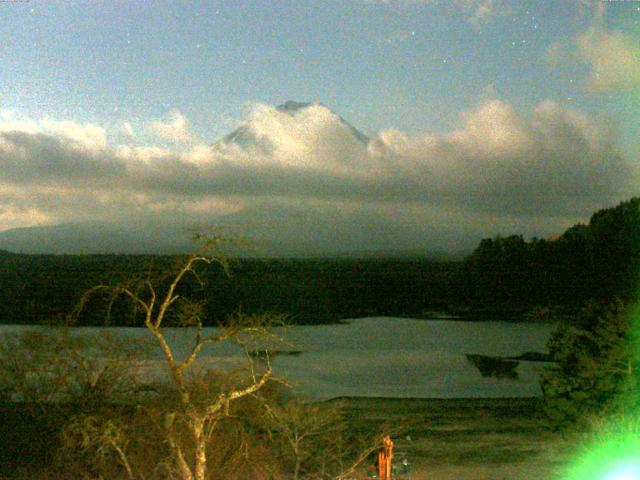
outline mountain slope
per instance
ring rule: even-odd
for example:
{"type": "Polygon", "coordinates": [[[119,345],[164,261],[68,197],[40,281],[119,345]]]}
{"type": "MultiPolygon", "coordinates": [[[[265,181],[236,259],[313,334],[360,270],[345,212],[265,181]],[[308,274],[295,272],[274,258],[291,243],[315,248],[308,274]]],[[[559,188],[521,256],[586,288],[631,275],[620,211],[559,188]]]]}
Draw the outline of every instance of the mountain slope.
{"type": "MultiPolygon", "coordinates": [[[[274,108],[277,112],[284,113],[292,117],[300,114],[311,108],[316,108],[324,110],[334,116],[335,116],[339,123],[348,129],[355,139],[363,145],[368,145],[369,139],[367,136],[322,103],[314,102],[301,102],[290,100],[274,108]]],[[[222,142],[229,144],[235,144],[242,147],[262,145],[263,141],[257,133],[252,120],[249,120],[229,134],[222,138],[222,142]]]]}
{"type": "Polygon", "coordinates": [[[180,240],[166,228],[162,228],[146,226],[130,227],[114,224],[90,222],[84,223],[29,227],[12,229],[0,232],[0,249],[18,253],[59,254],[87,254],[110,253],[137,254],[141,253],[168,254],[191,251],[193,247],[186,239],[180,240]]]}

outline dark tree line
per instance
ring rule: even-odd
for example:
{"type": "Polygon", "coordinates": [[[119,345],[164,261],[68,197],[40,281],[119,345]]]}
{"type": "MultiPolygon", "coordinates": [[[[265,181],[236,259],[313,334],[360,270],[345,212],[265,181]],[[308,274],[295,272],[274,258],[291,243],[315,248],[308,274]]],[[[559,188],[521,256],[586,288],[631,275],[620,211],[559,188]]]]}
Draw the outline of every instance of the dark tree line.
{"type": "MultiPolygon", "coordinates": [[[[593,214],[588,224],[575,225],[555,239],[526,239],[517,235],[482,240],[473,253],[462,262],[441,262],[424,259],[241,259],[231,264],[231,277],[215,269],[205,270],[206,298],[215,299],[205,306],[208,321],[215,325],[239,309],[248,314],[269,311],[288,315],[293,323],[319,323],[366,315],[419,315],[429,310],[508,312],[521,313],[536,307],[553,306],[575,311],[588,301],[630,300],[636,292],[640,278],[640,198],[634,198],[615,207],[601,210],[593,214]]],[[[95,284],[117,284],[127,279],[151,276],[155,280],[179,261],[179,257],[119,255],[21,255],[0,251],[0,323],[39,323],[63,317],[72,309],[84,291],[95,284]]],[[[104,325],[104,308],[110,305],[112,324],[136,324],[135,318],[125,305],[105,298],[95,300],[81,321],[86,324],[104,325]]],[[[202,287],[194,279],[183,286],[186,295],[202,287]]]]}
{"type": "Polygon", "coordinates": [[[615,207],[601,210],[593,214],[587,225],[579,224],[570,228],[557,238],[527,240],[517,235],[482,240],[479,246],[465,261],[456,280],[460,294],[460,304],[478,308],[494,308],[499,309],[520,308],[524,309],[540,305],[557,305],[577,308],[588,301],[609,301],[615,298],[630,300],[635,295],[640,277],[640,198],[634,198],[615,207]]]}
{"type": "MultiPolygon", "coordinates": [[[[194,278],[189,278],[181,288],[181,294],[188,296],[196,295],[209,299],[204,306],[209,324],[217,324],[239,310],[247,314],[269,312],[286,314],[294,323],[324,323],[357,316],[374,315],[416,315],[428,309],[443,309],[453,301],[451,283],[458,264],[420,260],[378,259],[374,260],[286,259],[242,259],[231,263],[229,275],[216,268],[207,268],[201,273],[204,287],[194,278]]],[[[0,323],[38,323],[62,319],[74,308],[83,292],[95,284],[119,284],[125,279],[149,277],[156,281],[178,261],[179,257],[106,255],[68,256],[44,255],[18,255],[5,253],[0,255],[0,323]]],[[[104,325],[104,311],[111,310],[110,324],[139,325],[129,305],[119,300],[112,303],[108,296],[93,299],[81,318],[81,324],[104,325]]]]}

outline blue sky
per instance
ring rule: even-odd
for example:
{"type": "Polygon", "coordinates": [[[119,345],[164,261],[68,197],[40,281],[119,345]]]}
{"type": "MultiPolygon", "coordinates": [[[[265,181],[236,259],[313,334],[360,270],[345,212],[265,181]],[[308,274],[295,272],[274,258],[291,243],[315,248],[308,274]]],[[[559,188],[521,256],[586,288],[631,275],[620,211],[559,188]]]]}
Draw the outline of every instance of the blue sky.
{"type": "MultiPolygon", "coordinates": [[[[278,104],[290,99],[323,102],[369,133],[388,126],[410,131],[452,128],[460,111],[475,105],[488,85],[493,85],[499,97],[520,106],[530,106],[545,98],[577,104],[614,115],[619,112],[616,99],[591,98],[580,89],[588,67],[577,62],[554,67],[547,63],[547,51],[554,42],[566,41],[588,28],[593,16],[591,9],[571,2],[539,1],[506,2],[479,25],[472,23],[473,8],[456,7],[450,2],[380,2],[363,0],[324,2],[180,2],[157,0],[152,1],[68,2],[59,1],[11,3],[0,6],[0,28],[6,40],[1,48],[3,105],[35,114],[66,115],[77,120],[105,123],[157,117],[174,108],[189,116],[196,130],[209,137],[225,131],[231,119],[242,120],[252,102],[278,104]]],[[[606,25],[623,28],[638,39],[640,13],[635,2],[607,2],[606,25]]]]}
{"type": "MultiPolygon", "coordinates": [[[[276,106],[290,99],[322,103],[373,138],[386,129],[396,129],[411,137],[430,135],[445,137],[464,128],[466,119],[488,102],[497,101],[535,123],[536,109],[547,100],[562,110],[579,112],[595,125],[616,127],[607,135],[632,166],[638,162],[640,130],[640,2],[461,0],[397,0],[180,2],[170,1],[32,1],[0,3],[0,86],[0,110],[5,111],[5,131],[15,131],[17,119],[33,126],[29,132],[69,138],[70,132],[90,126],[103,130],[105,147],[113,152],[124,146],[168,149],[177,157],[190,148],[213,143],[255,114],[256,105],[276,106]],[[181,128],[182,143],[153,126],[163,122],[169,128],[181,128]]],[[[20,206],[0,217],[0,229],[71,220],[68,213],[32,215],[38,205],[20,206]]],[[[633,189],[627,186],[622,193],[597,200],[601,203],[623,196],[633,189]]],[[[598,202],[585,202],[585,211],[598,202]]]]}

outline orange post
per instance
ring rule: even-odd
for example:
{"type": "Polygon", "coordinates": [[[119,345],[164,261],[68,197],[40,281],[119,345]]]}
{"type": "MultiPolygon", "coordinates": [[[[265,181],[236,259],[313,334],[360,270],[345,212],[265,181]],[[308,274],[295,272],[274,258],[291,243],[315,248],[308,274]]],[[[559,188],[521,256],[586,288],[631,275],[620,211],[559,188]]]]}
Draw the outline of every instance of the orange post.
{"type": "Polygon", "coordinates": [[[377,459],[378,461],[378,476],[379,480],[392,480],[391,473],[393,453],[393,442],[389,436],[385,436],[383,439],[383,447],[378,453],[377,459]]]}

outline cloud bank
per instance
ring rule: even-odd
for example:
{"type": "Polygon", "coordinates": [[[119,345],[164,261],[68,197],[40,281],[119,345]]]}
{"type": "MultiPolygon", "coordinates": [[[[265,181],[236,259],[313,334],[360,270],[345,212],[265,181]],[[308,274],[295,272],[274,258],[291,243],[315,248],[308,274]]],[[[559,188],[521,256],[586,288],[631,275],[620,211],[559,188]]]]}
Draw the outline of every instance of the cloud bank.
{"type": "Polygon", "coordinates": [[[593,91],[598,92],[608,90],[630,90],[640,85],[640,42],[618,30],[611,32],[593,27],[576,37],[577,55],[590,66],[590,71],[586,86],[593,91]]]}
{"type": "Polygon", "coordinates": [[[164,123],[149,124],[160,137],[175,141],[172,148],[138,144],[130,123],[127,136],[121,133],[122,126],[114,128],[115,136],[131,143],[113,143],[107,129],[91,124],[79,124],[70,120],[32,119],[5,110],[0,113],[0,229],[81,222],[167,231],[166,236],[184,234],[185,229],[209,225],[235,228],[239,233],[264,239],[280,252],[301,254],[353,250],[459,249],[472,247],[479,237],[517,232],[527,235],[555,233],[628,194],[633,171],[617,150],[615,130],[583,113],[546,100],[529,112],[521,112],[501,100],[490,100],[461,115],[459,128],[444,134],[423,133],[414,136],[397,130],[383,130],[364,142],[355,129],[328,108],[316,103],[290,111],[258,104],[234,134],[213,144],[200,144],[188,131],[188,120],[175,114],[164,123]]]}
{"type": "Polygon", "coordinates": [[[640,87],[640,41],[632,35],[622,30],[609,30],[606,25],[605,18],[606,2],[598,1],[585,1],[578,4],[590,11],[591,19],[590,24],[587,29],[569,40],[554,43],[549,46],[547,53],[547,60],[552,65],[576,62],[584,64],[589,68],[584,84],[585,90],[592,93],[629,91],[640,87]]]}
{"type": "MultiPolygon", "coordinates": [[[[173,110],[167,114],[165,118],[160,120],[154,120],[148,125],[147,129],[151,134],[156,136],[163,140],[167,140],[176,143],[187,142],[193,139],[193,135],[190,129],[189,121],[177,110],[173,110]]],[[[123,126],[127,131],[127,123],[123,126]]],[[[133,133],[131,128],[131,132],[124,132],[127,133],[133,133]]]]}

